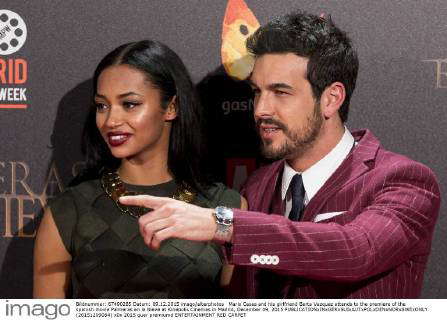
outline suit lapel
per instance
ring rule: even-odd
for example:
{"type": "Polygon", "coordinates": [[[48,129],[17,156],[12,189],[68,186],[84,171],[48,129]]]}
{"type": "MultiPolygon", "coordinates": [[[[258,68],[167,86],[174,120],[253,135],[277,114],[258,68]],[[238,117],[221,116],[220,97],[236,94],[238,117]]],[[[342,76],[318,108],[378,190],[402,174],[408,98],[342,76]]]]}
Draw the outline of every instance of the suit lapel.
{"type": "Polygon", "coordinates": [[[367,164],[374,160],[380,145],[380,144],[376,137],[368,130],[359,131],[353,132],[354,139],[358,144],[353,149],[346,159],[342,163],[310,201],[306,207],[301,221],[313,221],[315,215],[319,214],[322,208],[330,198],[337,194],[340,189],[349,184],[370,170],[371,166],[367,164]]]}
{"type": "Polygon", "coordinates": [[[257,197],[255,202],[256,206],[249,209],[267,213],[270,212],[272,204],[275,200],[275,188],[278,182],[279,176],[282,171],[284,167],[284,160],[275,162],[271,165],[272,167],[260,182],[257,197]]]}
{"type": "Polygon", "coordinates": [[[268,213],[273,214],[279,215],[283,216],[285,211],[285,203],[282,199],[281,188],[282,190],[282,182],[283,170],[279,170],[277,175],[276,182],[274,190],[274,195],[271,201],[271,204],[268,213]]]}

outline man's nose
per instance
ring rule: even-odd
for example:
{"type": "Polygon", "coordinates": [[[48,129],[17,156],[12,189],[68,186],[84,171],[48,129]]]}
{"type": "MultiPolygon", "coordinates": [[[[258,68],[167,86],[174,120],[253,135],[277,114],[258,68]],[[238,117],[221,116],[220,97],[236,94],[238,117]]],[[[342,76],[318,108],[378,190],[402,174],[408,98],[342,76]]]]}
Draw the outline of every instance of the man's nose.
{"type": "Polygon", "coordinates": [[[254,107],[254,115],[255,119],[265,118],[268,117],[272,117],[274,113],[274,109],[269,101],[268,96],[265,94],[260,94],[255,98],[254,107]]]}

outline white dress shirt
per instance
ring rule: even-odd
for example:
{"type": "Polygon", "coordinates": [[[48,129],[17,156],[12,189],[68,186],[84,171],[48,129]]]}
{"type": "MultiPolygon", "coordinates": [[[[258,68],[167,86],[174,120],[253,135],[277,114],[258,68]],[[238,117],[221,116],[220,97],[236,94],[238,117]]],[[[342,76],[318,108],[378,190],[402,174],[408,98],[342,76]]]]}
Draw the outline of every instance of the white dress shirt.
{"type": "Polygon", "coordinates": [[[294,175],[298,173],[302,175],[303,183],[305,191],[304,205],[307,205],[312,198],[341,164],[350,152],[354,144],[354,138],[347,128],[345,126],[345,132],[338,144],[324,157],[302,173],[295,171],[286,161],[283,173],[282,182],[282,188],[281,192],[282,200],[287,202],[286,203],[284,215],[288,218],[292,205],[292,201],[289,186],[294,175]]]}

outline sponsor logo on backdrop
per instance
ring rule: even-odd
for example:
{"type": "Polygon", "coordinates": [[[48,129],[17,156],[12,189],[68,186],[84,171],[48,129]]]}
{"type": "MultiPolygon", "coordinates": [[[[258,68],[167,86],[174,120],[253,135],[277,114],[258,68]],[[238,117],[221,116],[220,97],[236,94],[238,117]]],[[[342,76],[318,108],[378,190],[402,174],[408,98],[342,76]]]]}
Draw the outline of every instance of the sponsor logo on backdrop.
{"type": "Polygon", "coordinates": [[[251,98],[251,99],[239,101],[236,100],[232,101],[224,101],[222,104],[222,108],[224,115],[228,115],[232,112],[238,112],[253,111],[254,105],[254,99],[251,98]]]}
{"type": "MultiPolygon", "coordinates": [[[[33,190],[30,186],[30,176],[31,174],[29,166],[24,161],[10,161],[6,162],[0,162],[0,213],[0,228],[1,232],[0,237],[8,238],[15,237],[25,238],[35,236],[35,218],[41,213],[49,198],[63,191],[64,187],[58,171],[54,163],[50,166],[43,187],[38,190],[33,190]]],[[[73,165],[72,172],[74,177],[82,166],[81,162],[73,165]]]]}
{"type": "Polygon", "coordinates": [[[443,59],[433,59],[423,60],[423,62],[429,62],[435,65],[435,87],[438,88],[447,88],[447,59],[445,58],[443,59]]]}
{"type": "MultiPolygon", "coordinates": [[[[222,38],[221,55],[222,63],[228,75],[239,80],[245,80],[250,74],[254,65],[254,57],[248,53],[246,46],[246,39],[250,36],[261,26],[256,17],[247,5],[244,0],[228,0],[222,28],[222,38]]],[[[325,14],[321,12],[320,17],[325,19],[325,14]]]]}
{"type": "Polygon", "coordinates": [[[256,31],[261,26],[251,10],[249,9],[244,0],[229,0],[227,6],[223,23],[221,52],[222,62],[227,74],[237,79],[242,80],[247,78],[251,72],[254,64],[254,59],[247,51],[245,44],[246,39],[256,31]]]}
{"type": "Polygon", "coordinates": [[[24,20],[20,15],[12,11],[4,9],[0,9],[0,109],[26,109],[28,104],[26,83],[28,79],[28,65],[27,60],[21,57],[13,56],[22,48],[26,41],[27,37],[27,28],[24,20]]]}
{"type": "Polygon", "coordinates": [[[23,19],[16,13],[12,11],[8,10],[4,10],[0,9],[0,55],[9,55],[14,53],[18,51],[24,44],[26,40],[27,36],[27,28],[25,23],[23,19]]]}

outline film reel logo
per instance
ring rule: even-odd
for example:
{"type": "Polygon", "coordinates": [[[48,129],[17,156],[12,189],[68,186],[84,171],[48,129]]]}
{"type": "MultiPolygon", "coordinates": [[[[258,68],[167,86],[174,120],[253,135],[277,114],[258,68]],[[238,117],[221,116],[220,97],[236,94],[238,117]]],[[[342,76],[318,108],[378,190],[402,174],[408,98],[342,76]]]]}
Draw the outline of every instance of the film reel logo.
{"type": "Polygon", "coordinates": [[[24,44],[26,40],[27,36],[27,28],[25,23],[23,19],[16,13],[12,11],[8,10],[0,9],[0,55],[9,55],[14,53],[18,51],[24,44]]]}

